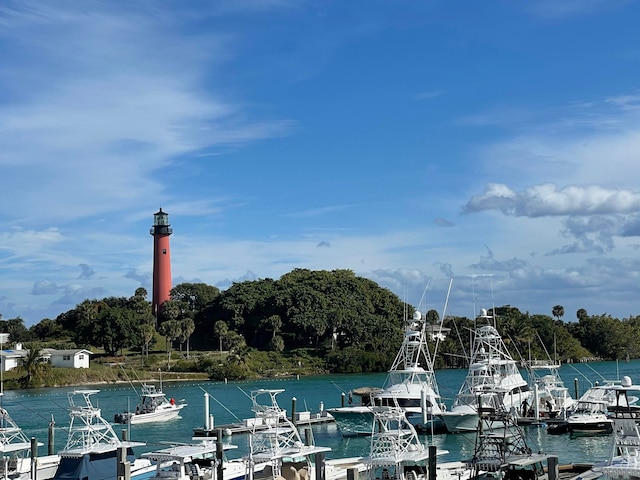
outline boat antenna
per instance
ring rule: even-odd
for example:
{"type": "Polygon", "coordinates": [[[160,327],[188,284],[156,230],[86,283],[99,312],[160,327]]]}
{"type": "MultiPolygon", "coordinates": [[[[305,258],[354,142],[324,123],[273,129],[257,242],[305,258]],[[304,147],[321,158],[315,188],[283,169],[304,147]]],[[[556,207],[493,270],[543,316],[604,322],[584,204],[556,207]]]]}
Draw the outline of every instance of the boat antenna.
{"type": "Polygon", "coordinates": [[[516,343],[510,335],[508,335],[509,340],[512,342],[514,349],[515,347],[516,352],[520,359],[521,363],[526,363],[525,357],[522,354],[518,348],[516,343]]]}
{"type": "Polygon", "coordinates": [[[423,303],[424,299],[426,295],[427,290],[431,282],[431,278],[430,277],[423,291],[422,295],[418,304],[418,308],[417,308],[419,311],[423,303]]]}
{"type": "MultiPolygon", "coordinates": [[[[3,382],[4,382],[3,378],[3,374],[5,367],[5,360],[6,359],[2,358],[2,364],[0,370],[0,407],[3,407],[4,387],[3,382]]],[[[3,344],[8,341],[10,333],[0,333],[0,356],[4,357],[4,349],[3,344]]]]}
{"type": "Polygon", "coordinates": [[[574,365],[570,363],[568,365],[582,376],[590,385],[591,386],[593,386],[593,382],[581,371],[574,366],[574,365]]]}
{"type": "Polygon", "coordinates": [[[129,377],[127,373],[122,364],[120,364],[120,367],[125,377],[125,378],[130,385],[138,397],[141,393],[139,394],[131,379],[129,377]]]}
{"type": "Polygon", "coordinates": [[[592,367],[587,363],[584,364],[584,365],[591,370],[601,378],[599,379],[601,379],[606,382],[609,381],[603,375],[592,367]]]}
{"type": "Polygon", "coordinates": [[[474,328],[475,326],[475,320],[477,316],[476,306],[475,287],[475,275],[471,275],[472,285],[472,296],[473,308],[474,328]]]}
{"type": "MultiPolygon", "coordinates": [[[[445,317],[447,307],[452,285],[453,279],[451,277],[449,284],[448,290],[442,314],[440,321],[440,326],[438,331],[438,335],[436,337],[436,343],[434,348],[432,364],[436,362],[435,361],[440,340],[445,317]]],[[[431,369],[433,369],[433,365],[431,365],[431,369]]]]}
{"type": "Polygon", "coordinates": [[[555,363],[557,361],[556,357],[555,346],[555,333],[554,335],[554,358],[552,359],[545,345],[540,336],[538,331],[536,331],[536,335],[549,360],[551,360],[555,363]]]}

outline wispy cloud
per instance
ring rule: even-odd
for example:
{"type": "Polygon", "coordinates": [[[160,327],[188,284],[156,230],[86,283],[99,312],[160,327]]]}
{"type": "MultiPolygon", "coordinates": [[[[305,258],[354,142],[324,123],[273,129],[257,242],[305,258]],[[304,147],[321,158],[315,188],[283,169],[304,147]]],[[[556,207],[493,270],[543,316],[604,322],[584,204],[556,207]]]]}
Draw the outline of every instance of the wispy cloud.
{"type": "Polygon", "coordinates": [[[359,207],[362,205],[354,204],[349,204],[347,205],[334,205],[304,210],[305,211],[291,212],[284,215],[284,216],[292,218],[314,217],[345,210],[359,207]]]}
{"type": "Polygon", "coordinates": [[[620,8],[629,3],[629,0],[541,0],[524,4],[522,8],[535,15],[544,19],[553,20],[560,20],[570,18],[596,14],[620,8]]]}
{"type": "Polygon", "coordinates": [[[442,96],[445,92],[441,90],[431,90],[433,91],[428,91],[422,92],[416,95],[416,100],[426,100],[436,98],[442,96]]]}
{"type": "Polygon", "coordinates": [[[0,214],[28,219],[45,213],[38,207],[42,197],[55,195],[59,200],[51,207],[57,217],[76,218],[103,210],[129,208],[165,188],[154,176],[186,154],[226,145],[242,145],[256,140],[289,134],[294,124],[291,120],[251,118],[245,105],[220,96],[205,87],[204,78],[233,56],[233,41],[227,36],[213,33],[177,36],[166,34],[187,27],[188,15],[167,16],[159,9],[142,10],[131,4],[126,12],[113,13],[101,3],[89,1],[90,8],[79,9],[59,4],[54,8],[40,2],[6,5],[0,13],[6,24],[3,34],[6,68],[0,72],[0,84],[19,91],[0,111],[0,140],[3,144],[0,164],[7,168],[5,193],[22,200],[11,208],[0,207],[0,214]],[[39,72],[21,68],[22,58],[43,56],[39,72]],[[27,177],[38,187],[24,192],[22,179],[27,177]]]}

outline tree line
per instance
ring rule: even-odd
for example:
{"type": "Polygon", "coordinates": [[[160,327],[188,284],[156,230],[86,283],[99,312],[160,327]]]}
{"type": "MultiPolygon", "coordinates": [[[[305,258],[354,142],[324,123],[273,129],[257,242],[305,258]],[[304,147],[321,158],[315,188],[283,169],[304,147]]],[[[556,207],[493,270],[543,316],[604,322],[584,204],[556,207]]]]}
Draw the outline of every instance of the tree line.
{"type": "MultiPolygon", "coordinates": [[[[36,342],[67,347],[101,348],[110,357],[125,351],[138,351],[144,356],[161,345],[168,352],[175,348],[188,353],[191,349],[226,352],[224,365],[218,362],[206,366],[229,378],[242,374],[243,359],[253,351],[265,351],[283,354],[296,351],[321,360],[327,372],[371,372],[388,370],[402,340],[404,324],[415,308],[403,302],[389,290],[348,270],[318,271],[295,269],[277,280],[263,279],[235,283],[224,291],[203,283],[183,283],[173,288],[158,317],[154,316],[144,288],[138,288],[131,297],[114,297],[86,300],[54,319],[44,319],[27,330],[21,318],[0,321],[0,331],[9,332],[13,342],[36,342]]],[[[495,308],[496,326],[514,357],[525,360],[553,358],[565,362],[588,358],[623,359],[640,357],[640,316],[618,319],[605,315],[588,315],[584,309],[577,310],[575,321],[563,322],[564,310],[560,304],[551,308],[551,316],[519,311],[516,307],[504,306],[495,308]]],[[[469,343],[476,319],[450,316],[440,319],[437,311],[431,310],[425,314],[432,325],[448,329],[448,336],[439,344],[435,368],[465,367],[469,352],[469,343]]]]}

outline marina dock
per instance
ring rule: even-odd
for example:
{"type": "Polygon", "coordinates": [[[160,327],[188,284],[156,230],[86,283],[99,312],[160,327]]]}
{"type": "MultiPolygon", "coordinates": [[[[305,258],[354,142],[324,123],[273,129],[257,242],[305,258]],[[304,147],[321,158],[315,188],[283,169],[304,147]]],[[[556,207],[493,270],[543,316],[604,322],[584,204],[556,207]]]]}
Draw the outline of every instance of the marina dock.
{"type": "MultiPolygon", "coordinates": [[[[254,431],[260,431],[268,428],[272,425],[261,423],[261,418],[248,418],[241,421],[222,425],[212,426],[209,428],[195,428],[193,431],[195,437],[215,437],[217,431],[221,430],[224,436],[229,436],[235,434],[245,434],[254,431]]],[[[335,419],[326,411],[316,413],[306,412],[299,412],[294,415],[292,420],[295,425],[299,427],[335,422],[335,419]]],[[[286,424],[284,419],[279,423],[286,424]]]]}

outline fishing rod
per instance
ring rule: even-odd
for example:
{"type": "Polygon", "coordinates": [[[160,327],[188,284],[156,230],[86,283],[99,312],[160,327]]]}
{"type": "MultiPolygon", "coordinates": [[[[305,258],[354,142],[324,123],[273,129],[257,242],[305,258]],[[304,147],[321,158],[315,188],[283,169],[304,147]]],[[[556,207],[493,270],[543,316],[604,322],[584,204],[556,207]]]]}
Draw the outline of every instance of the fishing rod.
{"type": "Polygon", "coordinates": [[[199,386],[199,388],[223,408],[237,420],[240,421],[242,420],[234,413],[222,403],[218,400],[205,389],[201,386],[199,386]]]}

